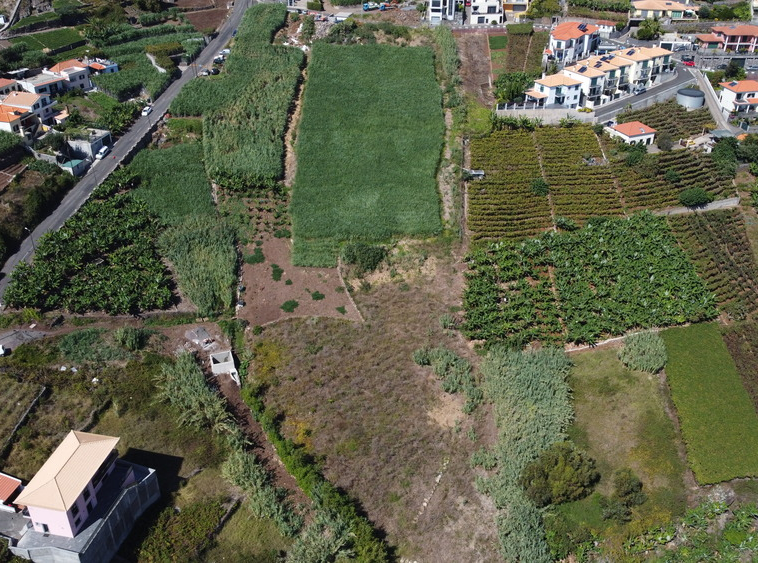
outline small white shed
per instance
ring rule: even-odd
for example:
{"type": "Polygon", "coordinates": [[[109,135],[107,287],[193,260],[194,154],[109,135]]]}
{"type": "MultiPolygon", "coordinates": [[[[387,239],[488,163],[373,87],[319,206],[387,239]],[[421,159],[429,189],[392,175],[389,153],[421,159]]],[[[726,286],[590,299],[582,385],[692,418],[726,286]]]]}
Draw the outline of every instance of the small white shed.
{"type": "Polygon", "coordinates": [[[216,375],[228,373],[238,386],[240,386],[240,380],[231,350],[228,350],[215,353],[210,355],[211,369],[212,373],[216,375]]]}

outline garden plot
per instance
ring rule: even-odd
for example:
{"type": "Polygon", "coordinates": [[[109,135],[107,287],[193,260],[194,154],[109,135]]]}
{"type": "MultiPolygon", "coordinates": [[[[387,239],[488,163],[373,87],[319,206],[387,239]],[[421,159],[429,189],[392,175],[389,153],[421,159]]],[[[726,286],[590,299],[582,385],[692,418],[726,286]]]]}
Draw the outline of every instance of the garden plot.
{"type": "Polygon", "coordinates": [[[313,266],[332,266],[336,260],[333,252],[312,261],[302,249],[328,241],[335,245],[350,238],[376,242],[394,236],[426,236],[438,233],[441,228],[440,207],[435,178],[441,152],[444,129],[440,90],[434,75],[433,55],[430,49],[373,45],[339,46],[319,43],[313,49],[297,138],[298,165],[291,202],[296,263],[313,266]]]}
{"type": "Polygon", "coordinates": [[[6,441],[10,439],[12,430],[32,403],[34,399],[40,392],[41,386],[29,383],[19,383],[9,377],[2,377],[0,380],[0,447],[4,446],[6,441]]]}

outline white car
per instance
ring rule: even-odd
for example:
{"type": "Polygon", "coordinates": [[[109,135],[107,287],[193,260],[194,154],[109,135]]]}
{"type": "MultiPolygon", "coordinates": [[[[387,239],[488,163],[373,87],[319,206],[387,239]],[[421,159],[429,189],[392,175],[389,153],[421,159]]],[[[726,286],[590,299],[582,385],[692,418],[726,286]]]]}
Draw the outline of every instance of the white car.
{"type": "Polygon", "coordinates": [[[148,105],[142,108],[141,114],[142,116],[146,116],[150,114],[152,111],[153,107],[148,105]]]}
{"type": "Polygon", "coordinates": [[[101,160],[110,153],[110,149],[108,146],[104,146],[95,154],[95,159],[100,160],[101,160]]]}

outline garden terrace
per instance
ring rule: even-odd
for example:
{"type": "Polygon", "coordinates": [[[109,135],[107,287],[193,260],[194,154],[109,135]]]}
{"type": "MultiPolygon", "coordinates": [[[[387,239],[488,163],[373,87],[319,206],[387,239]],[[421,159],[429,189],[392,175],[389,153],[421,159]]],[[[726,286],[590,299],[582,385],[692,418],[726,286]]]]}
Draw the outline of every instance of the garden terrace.
{"type": "MultiPolygon", "coordinates": [[[[505,45],[504,72],[522,72],[539,73],[541,69],[543,51],[547,45],[549,38],[549,32],[534,32],[533,30],[527,33],[515,33],[511,30],[507,36],[507,41],[505,45]]],[[[499,62],[499,58],[493,56],[493,62],[499,62]]]]}
{"type": "Polygon", "coordinates": [[[32,403],[35,397],[39,394],[41,387],[32,383],[20,383],[9,377],[0,376],[0,448],[2,448],[11,437],[12,430],[32,403]]]}
{"type": "Polygon", "coordinates": [[[731,178],[717,171],[710,155],[699,154],[688,150],[662,152],[644,157],[650,162],[638,166],[630,167],[618,163],[613,166],[628,210],[644,209],[660,209],[679,204],[679,195],[684,188],[702,188],[718,197],[723,197],[733,191],[731,178]],[[679,178],[676,182],[668,181],[665,176],[668,170],[673,170],[679,178]]]}
{"type": "Polygon", "coordinates": [[[580,223],[593,216],[606,215],[618,215],[622,213],[622,208],[611,167],[604,164],[591,166],[588,162],[592,159],[602,162],[603,156],[597,137],[588,126],[576,125],[572,127],[548,128],[538,128],[535,132],[535,137],[540,153],[545,179],[550,186],[551,197],[556,217],[568,217],[580,223]]]}
{"type": "Polygon", "coordinates": [[[672,325],[712,318],[716,313],[713,296],[709,293],[671,234],[664,219],[642,212],[627,219],[594,218],[581,230],[568,233],[548,233],[537,239],[525,241],[519,244],[494,243],[471,254],[468,259],[467,286],[464,293],[466,320],[463,330],[469,338],[523,345],[537,339],[553,340],[559,319],[564,327],[563,337],[567,342],[594,343],[604,336],[621,334],[630,329],[672,325]],[[558,298],[555,304],[547,266],[552,266],[551,271],[558,298]]]}
{"type": "Polygon", "coordinates": [[[707,108],[689,111],[674,100],[666,102],[655,104],[647,108],[639,110],[622,112],[617,117],[618,123],[625,123],[631,121],[640,121],[657,130],[659,135],[667,132],[675,142],[680,139],[702,134],[706,125],[712,123],[713,119],[707,108]]]}
{"type": "Polygon", "coordinates": [[[734,318],[740,319],[758,310],[758,273],[745,228],[743,217],[739,210],[725,210],[669,217],[668,221],[678,241],[693,263],[700,276],[717,298],[720,308],[734,318]]]}
{"type": "Polygon", "coordinates": [[[485,170],[485,179],[469,182],[467,207],[468,215],[468,227],[474,240],[507,238],[518,239],[534,236],[546,230],[552,224],[548,197],[535,195],[531,188],[532,180],[541,177],[538,155],[531,134],[523,131],[497,131],[487,137],[470,140],[471,168],[485,170]]]}
{"type": "Polygon", "coordinates": [[[297,137],[298,164],[291,204],[296,259],[300,265],[327,266],[335,264],[335,258],[319,264],[297,249],[305,243],[354,239],[377,241],[394,236],[424,236],[436,234],[441,230],[440,209],[435,178],[441,152],[444,129],[440,89],[435,79],[433,53],[429,48],[380,45],[336,45],[317,43],[313,48],[297,137]]]}

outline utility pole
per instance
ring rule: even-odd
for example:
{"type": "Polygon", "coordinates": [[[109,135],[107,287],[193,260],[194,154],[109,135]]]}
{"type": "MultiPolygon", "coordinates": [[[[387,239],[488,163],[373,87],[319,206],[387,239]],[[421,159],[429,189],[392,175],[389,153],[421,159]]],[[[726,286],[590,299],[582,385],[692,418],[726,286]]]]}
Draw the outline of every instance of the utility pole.
{"type": "Polygon", "coordinates": [[[32,232],[28,227],[24,227],[24,230],[28,232],[32,244],[33,250],[36,254],[36,246],[33,237],[32,232]]]}

